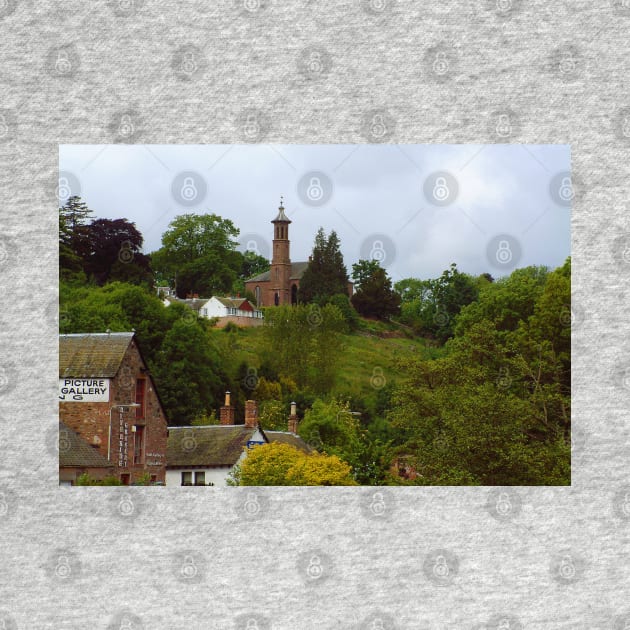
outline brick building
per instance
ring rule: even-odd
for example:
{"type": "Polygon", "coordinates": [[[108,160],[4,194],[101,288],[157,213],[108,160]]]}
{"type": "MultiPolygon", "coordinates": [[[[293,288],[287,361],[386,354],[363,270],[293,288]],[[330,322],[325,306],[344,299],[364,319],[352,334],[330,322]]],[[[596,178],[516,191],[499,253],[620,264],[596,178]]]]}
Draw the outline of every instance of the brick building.
{"type": "MultiPolygon", "coordinates": [[[[298,291],[301,279],[310,262],[291,262],[290,256],[289,225],[291,221],[285,214],[283,205],[281,200],[278,215],[271,221],[274,225],[274,234],[271,266],[270,270],[251,278],[245,282],[245,289],[252,292],[256,298],[256,307],[264,307],[285,304],[296,304],[298,299],[298,291]]],[[[353,289],[353,283],[348,280],[347,287],[348,295],[352,297],[353,289]]]]}
{"type": "Polygon", "coordinates": [[[112,474],[126,484],[130,484],[148,475],[152,482],[165,482],[166,467],[167,420],[154,384],[133,333],[94,333],[60,335],[59,352],[59,419],[112,466],[112,474]]]}

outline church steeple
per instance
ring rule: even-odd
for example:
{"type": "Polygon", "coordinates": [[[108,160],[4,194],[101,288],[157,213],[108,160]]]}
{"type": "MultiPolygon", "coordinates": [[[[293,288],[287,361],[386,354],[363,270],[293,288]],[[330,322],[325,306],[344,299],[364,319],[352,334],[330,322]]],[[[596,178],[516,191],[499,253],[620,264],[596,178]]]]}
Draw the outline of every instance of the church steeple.
{"type": "Polygon", "coordinates": [[[283,199],[281,195],[279,210],[278,214],[272,222],[275,226],[274,231],[274,240],[288,240],[288,225],[292,222],[284,213],[283,199]]]}
{"type": "Polygon", "coordinates": [[[284,213],[283,199],[281,196],[278,215],[271,221],[274,225],[273,253],[270,272],[270,281],[274,296],[274,302],[276,305],[281,304],[290,303],[290,277],[291,273],[290,250],[290,245],[288,231],[288,227],[291,221],[284,213]]]}

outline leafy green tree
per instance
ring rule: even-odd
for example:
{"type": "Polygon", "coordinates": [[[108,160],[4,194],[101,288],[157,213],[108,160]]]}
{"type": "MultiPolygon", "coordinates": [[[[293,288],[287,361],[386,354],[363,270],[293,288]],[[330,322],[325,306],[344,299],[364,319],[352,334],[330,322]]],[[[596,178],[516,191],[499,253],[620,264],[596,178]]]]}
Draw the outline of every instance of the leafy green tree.
{"type": "Polygon", "coordinates": [[[446,345],[447,355],[432,361],[414,357],[402,359],[400,367],[407,376],[394,391],[389,418],[398,434],[397,455],[411,462],[417,476],[414,483],[425,484],[543,485],[566,484],[570,482],[570,361],[568,341],[566,305],[570,304],[569,263],[550,274],[539,268],[518,269],[508,278],[489,285],[483,290],[479,302],[462,309],[453,338],[446,345]]]}
{"type": "Polygon", "coordinates": [[[229,293],[242,268],[243,255],[234,249],[239,231],[230,220],[222,218],[215,214],[185,214],[177,217],[171,222],[168,229],[162,236],[162,247],[151,255],[151,262],[160,279],[176,286],[177,294],[181,298],[193,292],[206,297],[216,294],[229,293]]]}
{"type": "Polygon", "coordinates": [[[155,360],[153,372],[159,384],[160,397],[169,410],[169,421],[173,426],[189,425],[209,410],[220,406],[223,398],[226,379],[221,368],[220,356],[210,341],[208,335],[201,327],[192,325],[183,319],[175,322],[166,335],[155,360]]]}
{"type": "Polygon", "coordinates": [[[323,303],[329,298],[338,294],[347,294],[348,275],[340,248],[340,242],[335,231],[331,231],[330,236],[326,237],[322,227],[317,232],[310,261],[301,279],[298,294],[299,301],[303,303],[323,303]]]}
{"type": "Polygon", "coordinates": [[[375,317],[382,320],[388,319],[390,316],[399,314],[401,297],[392,289],[392,283],[386,272],[377,261],[361,260],[353,265],[353,279],[359,285],[351,300],[353,305],[360,314],[369,317],[375,317]]]}
{"type": "Polygon", "coordinates": [[[305,414],[298,427],[298,431],[301,437],[315,448],[330,455],[335,455],[352,466],[353,476],[358,483],[368,485],[379,485],[385,479],[391,458],[387,444],[378,438],[373,439],[369,432],[363,429],[357,418],[350,409],[348,403],[338,400],[324,401],[319,398],[305,414]]]}
{"type": "Polygon", "coordinates": [[[359,319],[358,314],[347,294],[335,294],[326,301],[327,304],[331,304],[339,309],[340,312],[346,325],[346,332],[351,332],[356,330],[359,325],[359,319]]]}
{"type": "Polygon", "coordinates": [[[341,334],[344,328],[343,318],[338,308],[330,303],[320,308],[317,304],[309,305],[299,304],[295,306],[284,305],[266,310],[263,330],[268,354],[268,361],[275,374],[293,379],[299,388],[310,388],[317,392],[328,391],[334,384],[341,352],[341,334]]]}
{"type": "Polygon", "coordinates": [[[489,282],[486,277],[481,280],[458,271],[456,265],[452,264],[449,269],[444,271],[439,278],[428,280],[421,280],[410,278],[396,283],[396,290],[402,295],[401,321],[406,324],[412,326],[418,333],[436,338],[442,342],[453,336],[456,319],[463,307],[478,300],[479,286],[486,286],[489,282]]]}

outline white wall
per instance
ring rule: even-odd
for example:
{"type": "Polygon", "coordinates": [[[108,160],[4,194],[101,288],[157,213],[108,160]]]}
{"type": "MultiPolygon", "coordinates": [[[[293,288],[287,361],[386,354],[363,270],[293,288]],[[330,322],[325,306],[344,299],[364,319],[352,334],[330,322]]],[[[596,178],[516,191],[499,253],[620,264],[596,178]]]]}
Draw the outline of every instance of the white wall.
{"type": "Polygon", "coordinates": [[[227,307],[214,297],[211,297],[200,309],[200,314],[208,318],[219,317],[223,317],[227,315],[227,307]]]}
{"type": "Polygon", "coordinates": [[[194,486],[195,472],[205,472],[205,482],[207,486],[210,482],[217,486],[227,486],[227,479],[231,468],[227,467],[218,467],[202,469],[204,468],[189,469],[187,468],[167,469],[166,474],[166,486],[176,487],[181,485],[181,472],[192,472],[193,484],[194,486]]]}
{"type": "MultiPolygon", "coordinates": [[[[165,486],[181,486],[181,472],[193,472],[192,479],[194,485],[195,473],[201,471],[205,472],[205,481],[206,485],[211,482],[216,486],[226,486],[227,482],[228,476],[232,468],[228,467],[214,467],[210,468],[198,468],[194,469],[184,468],[167,468],[165,486]]],[[[251,441],[265,441],[261,432],[257,429],[251,437],[251,441]]],[[[245,448],[237,463],[240,463],[247,455],[247,451],[245,448]]]]}

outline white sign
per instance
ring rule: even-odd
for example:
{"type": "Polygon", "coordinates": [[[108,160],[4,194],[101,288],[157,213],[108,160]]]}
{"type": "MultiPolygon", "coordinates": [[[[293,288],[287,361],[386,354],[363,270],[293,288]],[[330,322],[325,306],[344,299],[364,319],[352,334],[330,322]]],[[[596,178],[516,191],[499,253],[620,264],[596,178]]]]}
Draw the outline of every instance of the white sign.
{"type": "Polygon", "coordinates": [[[83,378],[81,379],[59,379],[59,397],[60,401],[69,402],[109,402],[109,379],[93,379],[83,378]]]}

